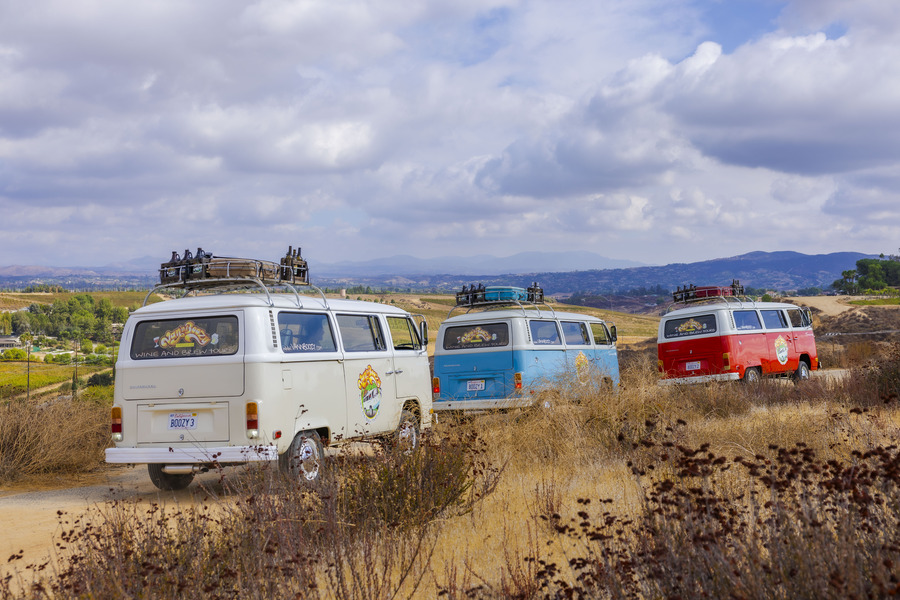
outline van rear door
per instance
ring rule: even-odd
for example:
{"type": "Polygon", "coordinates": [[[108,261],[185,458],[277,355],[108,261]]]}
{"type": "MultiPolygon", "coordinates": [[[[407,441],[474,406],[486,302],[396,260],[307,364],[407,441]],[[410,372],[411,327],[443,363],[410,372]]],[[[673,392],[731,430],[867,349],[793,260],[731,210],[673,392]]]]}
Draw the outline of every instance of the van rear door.
{"type": "Polygon", "coordinates": [[[176,318],[146,318],[135,322],[129,348],[121,348],[119,352],[129,352],[129,359],[117,364],[117,374],[124,400],[209,398],[242,396],[244,389],[244,351],[240,332],[242,328],[242,312],[214,315],[194,315],[176,318]]]}
{"type": "Polygon", "coordinates": [[[447,327],[444,331],[443,338],[439,340],[444,351],[435,357],[435,374],[441,381],[440,401],[445,401],[505,399],[514,396],[513,354],[511,344],[510,323],[506,321],[472,323],[447,327]]]}
{"type": "Polygon", "coordinates": [[[147,317],[134,321],[129,344],[119,350],[129,355],[117,363],[117,385],[123,400],[137,402],[137,443],[227,442],[230,436],[229,419],[229,404],[218,399],[242,396],[244,392],[244,367],[243,312],[238,311],[225,314],[208,314],[177,317],[147,317]]]}
{"type": "Polygon", "coordinates": [[[661,327],[662,338],[659,344],[659,357],[663,362],[664,375],[668,378],[679,378],[722,374],[723,370],[723,358],[724,346],[717,320],[718,311],[705,314],[701,314],[665,319],[661,327]]]}

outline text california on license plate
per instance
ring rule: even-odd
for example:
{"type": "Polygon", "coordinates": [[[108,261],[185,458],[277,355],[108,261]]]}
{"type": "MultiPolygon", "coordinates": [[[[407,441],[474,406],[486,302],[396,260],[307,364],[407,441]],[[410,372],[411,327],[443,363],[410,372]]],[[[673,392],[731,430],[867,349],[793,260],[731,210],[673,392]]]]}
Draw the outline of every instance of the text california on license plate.
{"type": "Polygon", "coordinates": [[[197,413],[187,412],[179,412],[177,413],[170,413],[168,417],[168,429],[171,430],[177,429],[188,430],[193,430],[197,428],[197,413]]]}
{"type": "Polygon", "coordinates": [[[700,361],[694,361],[690,362],[688,362],[685,366],[686,370],[691,371],[700,369],[701,365],[700,361]]]}
{"type": "Polygon", "coordinates": [[[485,390],[485,380],[468,380],[467,383],[467,391],[481,391],[485,390]]]}

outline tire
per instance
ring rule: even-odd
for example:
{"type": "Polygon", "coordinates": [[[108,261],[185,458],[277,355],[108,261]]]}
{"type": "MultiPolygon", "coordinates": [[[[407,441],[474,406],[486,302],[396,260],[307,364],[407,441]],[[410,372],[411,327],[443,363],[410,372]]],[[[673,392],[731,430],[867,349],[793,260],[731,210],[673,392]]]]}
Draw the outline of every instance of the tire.
{"type": "Polygon", "coordinates": [[[410,454],[418,448],[420,443],[420,426],[419,419],[413,411],[404,408],[401,413],[400,422],[395,435],[395,442],[397,449],[406,454],[410,454]]]}
{"type": "Polygon", "coordinates": [[[303,431],[296,435],[287,451],[279,457],[279,464],[282,470],[296,482],[304,484],[314,483],[321,480],[324,470],[324,448],[319,434],[314,431],[303,431]]]}
{"type": "Polygon", "coordinates": [[[810,372],[809,367],[803,360],[799,364],[798,368],[794,375],[794,382],[797,383],[810,379],[810,372]]]}
{"type": "Polygon", "coordinates": [[[165,465],[161,464],[147,464],[149,476],[153,484],[159,489],[165,491],[181,490],[189,486],[195,476],[192,474],[172,474],[166,473],[162,470],[165,465]]]}
{"type": "Polygon", "coordinates": [[[757,368],[753,367],[745,369],[745,374],[743,380],[744,383],[749,385],[758,384],[761,377],[760,372],[757,368]]]}

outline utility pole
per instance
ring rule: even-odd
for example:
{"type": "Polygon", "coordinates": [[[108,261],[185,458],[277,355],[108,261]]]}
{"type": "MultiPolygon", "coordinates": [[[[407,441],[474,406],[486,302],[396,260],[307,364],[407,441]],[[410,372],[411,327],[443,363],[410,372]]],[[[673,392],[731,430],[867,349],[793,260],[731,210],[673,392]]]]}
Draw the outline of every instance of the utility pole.
{"type": "Polygon", "coordinates": [[[32,344],[33,336],[29,333],[26,332],[20,336],[20,340],[25,342],[27,345],[27,367],[26,400],[30,402],[30,356],[32,348],[32,344]]]}

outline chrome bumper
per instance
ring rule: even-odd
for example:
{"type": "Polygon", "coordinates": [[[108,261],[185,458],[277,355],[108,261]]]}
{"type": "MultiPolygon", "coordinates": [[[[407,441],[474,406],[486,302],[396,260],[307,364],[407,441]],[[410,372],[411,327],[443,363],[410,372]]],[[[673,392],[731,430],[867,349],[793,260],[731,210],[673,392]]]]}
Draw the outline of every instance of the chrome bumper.
{"type": "Polygon", "coordinates": [[[141,464],[157,463],[164,464],[217,464],[239,463],[274,460],[278,458],[277,448],[273,445],[261,445],[257,446],[237,446],[215,447],[168,447],[110,448],[106,449],[106,463],[141,464]]]}

